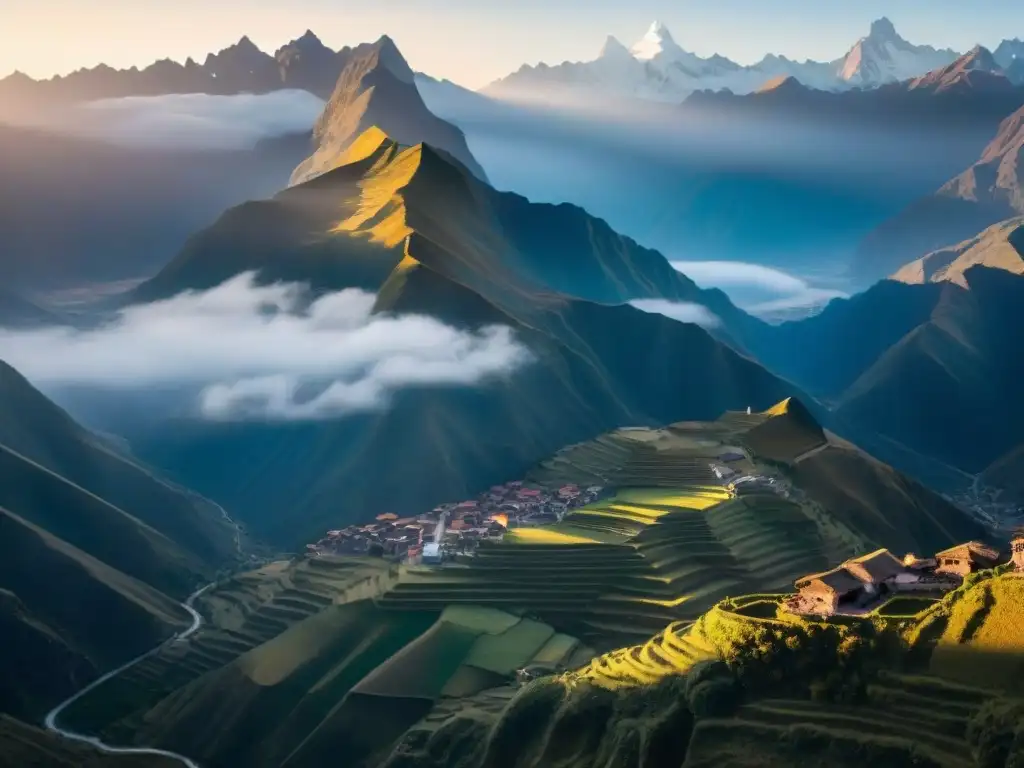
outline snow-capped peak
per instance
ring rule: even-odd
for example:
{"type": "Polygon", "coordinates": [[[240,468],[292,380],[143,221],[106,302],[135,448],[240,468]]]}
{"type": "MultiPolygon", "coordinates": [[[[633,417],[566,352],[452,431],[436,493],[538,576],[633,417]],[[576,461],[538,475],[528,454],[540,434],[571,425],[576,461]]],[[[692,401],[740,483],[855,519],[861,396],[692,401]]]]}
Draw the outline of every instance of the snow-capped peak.
{"type": "Polygon", "coordinates": [[[929,46],[915,46],[900,36],[889,18],[883,17],[872,23],[869,34],[857,42],[845,57],[836,62],[836,72],[840,79],[852,85],[875,86],[890,82],[906,80],[947,65],[957,58],[957,53],[947,50],[937,50],[929,46]]]}
{"type": "Polygon", "coordinates": [[[644,61],[655,59],[663,54],[681,51],[666,26],[661,21],[654,21],[645,34],[633,47],[631,52],[636,59],[644,61]]]}

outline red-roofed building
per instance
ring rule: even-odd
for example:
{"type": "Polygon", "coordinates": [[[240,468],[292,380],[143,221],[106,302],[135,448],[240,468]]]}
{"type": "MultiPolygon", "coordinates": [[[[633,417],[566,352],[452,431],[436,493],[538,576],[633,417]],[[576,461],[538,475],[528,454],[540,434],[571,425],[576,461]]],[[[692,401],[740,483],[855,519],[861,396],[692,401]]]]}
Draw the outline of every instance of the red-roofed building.
{"type": "Polygon", "coordinates": [[[466,522],[460,519],[457,519],[450,522],[447,526],[449,530],[456,531],[460,531],[466,529],[468,526],[466,522]]]}
{"type": "Polygon", "coordinates": [[[523,489],[518,492],[518,497],[522,499],[531,499],[538,498],[541,494],[540,490],[532,489],[523,489]]]}
{"type": "Polygon", "coordinates": [[[476,509],[478,505],[478,502],[474,500],[470,500],[468,501],[464,501],[460,503],[456,506],[456,509],[476,509]]]}

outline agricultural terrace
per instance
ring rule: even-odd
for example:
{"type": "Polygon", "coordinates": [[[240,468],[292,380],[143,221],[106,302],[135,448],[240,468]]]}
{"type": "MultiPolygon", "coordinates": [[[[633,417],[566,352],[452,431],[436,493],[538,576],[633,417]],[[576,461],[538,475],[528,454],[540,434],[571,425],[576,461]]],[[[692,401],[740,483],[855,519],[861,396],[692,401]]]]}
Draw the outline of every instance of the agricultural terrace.
{"type": "Polygon", "coordinates": [[[615,495],[571,512],[554,526],[512,528],[501,542],[482,542],[469,565],[436,569],[406,568],[399,583],[380,600],[382,606],[400,609],[439,610],[448,605],[473,604],[523,611],[604,648],[638,641],[674,622],[691,622],[726,596],[756,591],[788,589],[798,575],[823,570],[839,556],[849,556],[846,542],[822,522],[821,510],[806,508],[767,489],[735,497],[726,487],[729,478],[766,470],[744,442],[753,434],[764,451],[777,441],[773,454],[802,455],[824,443],[823,433],[798,404],[787,401],[764,413],[728,412],[715,422],[679,422],[662,429],[626,428],[563,449],[529,473],[526,481],[544,486],[597,484],[616,489],[615,495]]]}
{"type": "Polygon", "coordinates": [[[731,714],[700,717],[692,737],[687,765],[761,765],[770,757],[776,761],[797,760],[799,750],[789,751],[800,742],[809,750],[824,751],[829,765],[856,765],[855,757],[904,764],[969,768],[976,765],[968,739],[970,722],[986,702],[994,701],[1001,688],[1018,690],[1024,665],[1024,610],[1024,577],[988,573],[942,600],[897,596],[867,618],[808,619],[778,611],[781,595],[752,595],[720,603],[694,623],[671,625],[644,644],[612,651],[559,678],[571,689],[583,682],[616,692],[649,688],[675,676],[688,674],[718,659],[727,659],[741,687],[731,714]]]}
{"type": "Polygon", "coordinates": [[[594,652],[573,637],[558,633],[549,625],[491,608],[475,606],[452,606],[444,611],[430,629],[364,678],[352,689],[355,694],[427,699],[431,702],[442,697],[464,697],[507,684],[519,669],[533,665],[555,668],[569,667],[591,657],[594,652]]]}
{"type": "Polygon", "coordinates": [[[94,732],[113,722],[129,716],[137,716],[173,691],[279,636],[291,627],[332,606],[371,596],[388,588],[399,576],[394,566],[379,559],[324,557],[295,562],[281,561],[269,564],[257,570],[235,575],[201,596],[196,608],[208,619],[203,628],[186,642],[171,644],[103,685],[68,711],[69,723],[88,732],[94,732]]]}
{"type": "Polygon", "coordinates": [[[482,542],[470,564],[434,569],[411,567],[404,569],[400,581],[379,600],[382,606],[405,610],[440,610],[449,605],[469,604],[524,611],[570,633],[606,647],[645,638],[673,622],[692,621],[724,597],[756,590],[788,588],[797,576],[827,567],[831,551],[816,523],[793,502],[769,493],[734,498],[719,485],[623,488],[614,496],[575,511],[553,527],[511,529],[502,542],[482,542]]]}

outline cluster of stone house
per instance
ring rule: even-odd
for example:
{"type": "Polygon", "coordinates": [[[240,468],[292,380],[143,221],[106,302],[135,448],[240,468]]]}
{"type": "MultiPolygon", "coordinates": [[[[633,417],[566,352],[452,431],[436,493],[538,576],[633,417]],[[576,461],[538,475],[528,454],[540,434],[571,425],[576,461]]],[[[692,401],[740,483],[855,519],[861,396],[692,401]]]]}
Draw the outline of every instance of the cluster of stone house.
{"type": "Polygon", "coordinates": [[[557,522],[567,511],[596,501],[604,490],[602,486],[582,487],[569,483],[558,488],[529,487],[519,480],[492,487],[474,499],[440,505],[423,515],[401,518],[391,512],[378,515],[373,523],[352,526],[327,532],[323,538],[307,546],[307,552],[314,556],[323,554],[380,556],[396,560],[424,561],[431,562],[442,559],[445,554],[472,553],[479,541],[488,538],[500,538],[508,527],[539,526],[557,522]],[[433,541],[439,526],[442,534],[442,541],[433,541]],[[443,518],[446,524],[438,526],[443,518]]]}
{"type": "Polygon", "coordinates": [[[384,514],[378,516],[374,523],[351,526],[341,529],[328,531],[325,536],[315,543],[307,545],[307,552],[312,555],[332,554],[337,555],[371,555],[399,561],[416,554],[421,550],[425,536],[432,531],[437,522],[427,517],[414,517],[400,518],[394,514],[384,514]]]}
{"type": "MultiPolygon", "coordinates": [[[[998,550],[977,541],[971,541],[936,553],[934,557],[922,558],[910,553],[900,560],[885,548],[851,559],[828,571],[806,576],[794,582],[798,593],[785,604],[793,613],[827,615],[838,613],[858,614],[869,611],[885,596],[894,592],[925,590],[944,591],[954,588],[970,573],[991,568],[1006,561],[998,550]]],[[[1017,571],[1024,572],[1024,534],[1018,534],[1011,540],[1011,557],[1017,571]]]]}

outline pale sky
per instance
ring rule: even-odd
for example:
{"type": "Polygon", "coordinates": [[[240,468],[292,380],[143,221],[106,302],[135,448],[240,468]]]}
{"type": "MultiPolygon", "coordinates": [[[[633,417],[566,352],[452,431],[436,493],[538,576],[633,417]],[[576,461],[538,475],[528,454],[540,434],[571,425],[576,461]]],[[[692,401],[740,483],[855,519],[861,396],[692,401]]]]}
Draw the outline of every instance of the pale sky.
{"type": "Polygon", "coordinates": [[[310,28],[332,48],[373,40],[385,32],[394,39],[414,68],[471,87],[480,87],[528,63],[594,59],[608,33],[630,46],[656,18],[664,22],[682,46],[701,55],[719,53],[742,63],[752,63],[767,53],[783,54],[795,59],[835,60],[866,32],[872,19],[887,14],[905,39],[964,51],[978,43],[993,47],[1005,37],[1024,37],[1024,3],[1013,0],[669,0],[327,0],[0,0],[0,76],[17,69],[39,78],[103,62],[118,68],[146,65],[159,58],[201,58],[247,35],[267,53],[310,28]]]}

